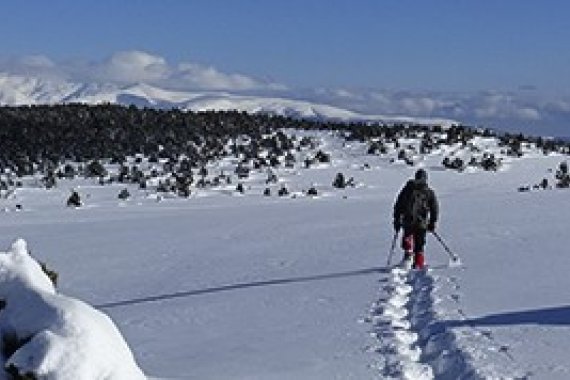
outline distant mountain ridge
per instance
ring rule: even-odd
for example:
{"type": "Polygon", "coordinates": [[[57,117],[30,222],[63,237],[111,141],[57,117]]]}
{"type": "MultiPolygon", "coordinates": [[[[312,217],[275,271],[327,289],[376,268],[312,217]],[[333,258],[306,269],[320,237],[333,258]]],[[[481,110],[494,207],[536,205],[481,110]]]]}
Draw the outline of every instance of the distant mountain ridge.
{"type": "Polygon", "coordinates": [[[423,118],[404,116],[372,115],[361,114],[345,109],[328,105],[283,97],[243,95],[222,91],[208,91],[196,92],[165,89],[142,83],[121,86],[114,84],[95,84],[75,83],[59,79],[52,80],[13,74],[0,73],[0,105],[26,105],[76,103],[97,104],[106,102],[114,104],[135,105],[140,107],[173,108],[196,111],[215,110],[237,110],[252,113],[260,112],[302,118],[347,121],[381,121],[387,123],[403,123],[447,126],[460,123],[454,120],[442,118],[423,118]]]}

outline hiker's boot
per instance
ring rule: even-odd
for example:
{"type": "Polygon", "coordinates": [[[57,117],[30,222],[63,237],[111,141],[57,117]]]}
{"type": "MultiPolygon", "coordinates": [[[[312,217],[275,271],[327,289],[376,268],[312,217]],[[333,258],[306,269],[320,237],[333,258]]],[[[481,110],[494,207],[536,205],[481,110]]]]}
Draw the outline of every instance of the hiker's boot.
{"type": "Polygon", "coordinates": [[[415,269],[422,270],[425,268],[425,263],[424,256],[423,252],[418,252],[420,253],[415,253],[414,258],[413,268],[415,269]]]}
{"type": "Polygon", "coordinates": [[[413,261],[412,258],[412,253],[410,252],[405,252],[401,263],[401,267],[404,269],[408,270],[412,268],[413,261]]]}

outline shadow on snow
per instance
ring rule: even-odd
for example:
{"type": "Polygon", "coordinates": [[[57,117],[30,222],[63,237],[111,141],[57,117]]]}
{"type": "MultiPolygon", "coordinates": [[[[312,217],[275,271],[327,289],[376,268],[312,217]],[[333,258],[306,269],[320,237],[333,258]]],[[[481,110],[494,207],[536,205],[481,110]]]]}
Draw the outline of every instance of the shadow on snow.
{"type": "Polygon", "coordinates": [[[549,325],[570,326],[570,306],[556,307],[532,310],[518,311],[493,314],[478,318],[469,319],[458,321],[457,320],[443,322],[448,327],[459,327],[468,326],[472,327],[493,326],[526,325],[549,325]]]}
{"type": "Polygon", "coordinates": [[[200,295],[252,288],[308,282],[350,277],[382,273],[386,273],[390,268],[382,267],[373,267],[364,269],[342,272],[318,275],[266,280],[262,281],[232,284],[195,290],[177,292],[150,296],[95,305],[96,308],[104,309],[108,309],[116,307],[133,305],[151,302],[161,301],[200,295]]]}

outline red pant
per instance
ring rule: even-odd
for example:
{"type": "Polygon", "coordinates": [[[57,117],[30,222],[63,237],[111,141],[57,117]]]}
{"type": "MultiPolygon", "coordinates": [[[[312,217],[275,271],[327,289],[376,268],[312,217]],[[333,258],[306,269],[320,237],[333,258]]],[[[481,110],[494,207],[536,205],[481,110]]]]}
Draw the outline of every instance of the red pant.
{"type": "Polygon", "coordinates": [[[423,253],[426,239],[426,229],[410,228],[404,228],[404,233],[402,239],[402,249],[406,252],[423,253]]]}
{"type": "Polygon", "coordinates": [[[426,229],[410,228],[404,228],[404,233],[402,239],[402,247],[406,253],[406,255],[410,255],[413,251],[414,255],[413,260],[413,267],[417,269],[424,269],[425,261],[423,252],[425,244],[426,236],[426,229]]]}

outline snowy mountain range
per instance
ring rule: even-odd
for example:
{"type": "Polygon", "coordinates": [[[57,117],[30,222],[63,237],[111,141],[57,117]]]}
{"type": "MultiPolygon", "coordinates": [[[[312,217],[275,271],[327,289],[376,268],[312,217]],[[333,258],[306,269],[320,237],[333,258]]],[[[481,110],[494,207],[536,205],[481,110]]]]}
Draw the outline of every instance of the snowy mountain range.
{"type": "Polygon", "coordinates": [[[385,115],[365,115],[342,108],[323,104],[283,97],[274,97],[238,94],[225,91],[206,91],[196,92],[165,89],[143,83],[129,85],[84,83],[77,83],[56,78],[50,79],[28,76],[0,73],[0,105],[23,105],[73,103],[97,104],[106,102],[115,104],[134,105],[141,107],[176,108],[195,111],[216,110],[237,110],[252,113],[261,112],[293,117],[347,121],[381,121],[389,124],[398,123],[437,125],[448,126],[459,123],[452,119],[385,115]]]}

